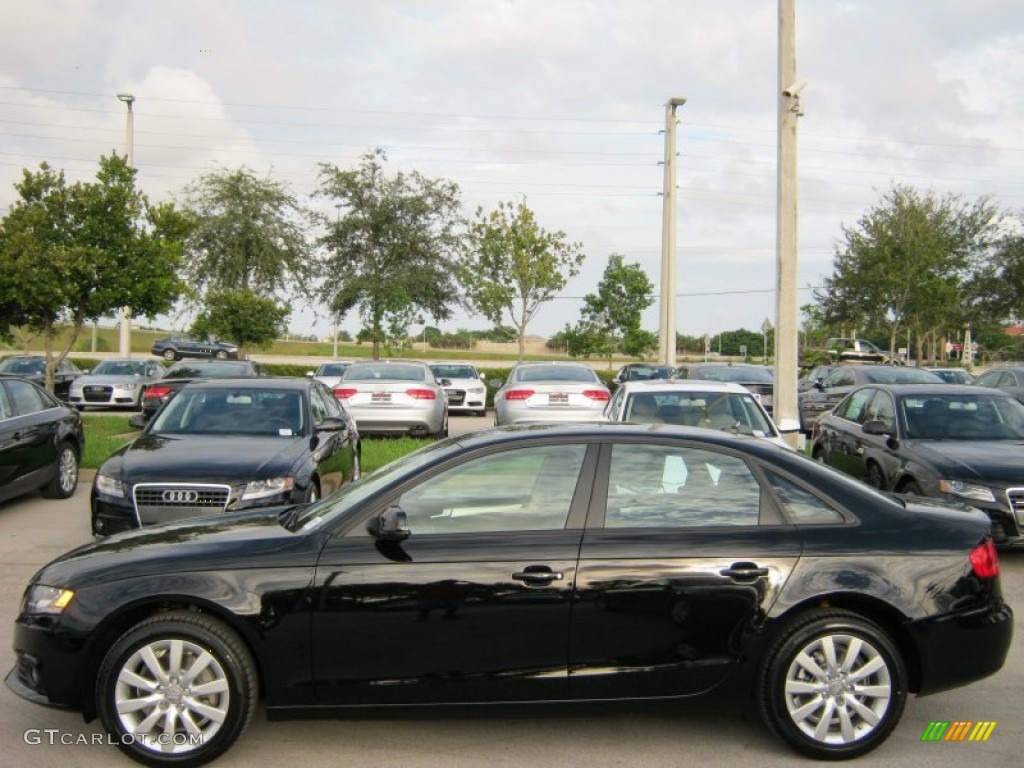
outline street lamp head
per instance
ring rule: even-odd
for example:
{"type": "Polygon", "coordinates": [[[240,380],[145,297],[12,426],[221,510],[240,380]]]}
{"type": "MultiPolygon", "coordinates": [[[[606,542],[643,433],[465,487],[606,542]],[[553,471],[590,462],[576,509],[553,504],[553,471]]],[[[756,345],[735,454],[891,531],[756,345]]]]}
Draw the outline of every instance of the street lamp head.
{"type": "Polygon", "coordinates": [[[668,100],[666,105],[673,108],[681,106],[685,104],[686,99],[682,97],[673,97],[668,100]]]}
{"type": "Polygon", "coordinates": [[[118,99],[126,103],[129,110],[131,110],[133,103],[135,99],[134,95],[127,93],[118,93],[117,96],[118,99]]]}

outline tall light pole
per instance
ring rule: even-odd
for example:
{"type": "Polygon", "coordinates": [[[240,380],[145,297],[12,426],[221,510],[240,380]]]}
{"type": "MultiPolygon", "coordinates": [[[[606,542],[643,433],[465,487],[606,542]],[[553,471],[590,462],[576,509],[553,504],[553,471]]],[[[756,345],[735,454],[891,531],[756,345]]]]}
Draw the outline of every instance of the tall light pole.
{"type": "Polygon", "coordinates": [[[799,436],[799,421],[797,391],[798,366],[797,225],[797,120],[803,113],[799,95],[807,83],[796,82],[795,25],[795,0],[778,0],[779,27],[778,38],[778,92],[777,215],[777,271],[774,408],[773,415],[784,439],[795,447],[799,436]]]}
{"type": "Polygon", "coordinates": [[[675,117],[676,109],[686,103],[685,98],[673,97],[666,102],[664,175],[663,188],[663,215],[660,312],[659,331],[659,359],[662,364],[674,367],[676,362],[676,316],[675,311],[676,263],[676,138],[675,117]]]}
{"type": "MultiPolygon", "coordinates": [[[[135,97],[128,93],[119,93],[116,97],[127,105],[125,149],[128,167],[134,168],[133,157],[133,104],[135,97]]],[[[131,357],[131,311],[129,307],[122,307],[120,311],[119,346],[119,356],[124,357],[131,357]]]]}

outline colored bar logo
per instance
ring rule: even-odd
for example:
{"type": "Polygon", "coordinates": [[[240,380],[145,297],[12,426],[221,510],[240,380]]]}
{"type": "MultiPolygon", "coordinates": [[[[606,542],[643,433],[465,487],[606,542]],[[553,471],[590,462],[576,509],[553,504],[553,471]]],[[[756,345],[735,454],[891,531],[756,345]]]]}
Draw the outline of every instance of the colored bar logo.
{"type": "Polygon", "coordinates": [[[921,738],[921,742],[956,741],[987,741],[996,727],[996,721],[933,721],[926,728],[921,738]]]}

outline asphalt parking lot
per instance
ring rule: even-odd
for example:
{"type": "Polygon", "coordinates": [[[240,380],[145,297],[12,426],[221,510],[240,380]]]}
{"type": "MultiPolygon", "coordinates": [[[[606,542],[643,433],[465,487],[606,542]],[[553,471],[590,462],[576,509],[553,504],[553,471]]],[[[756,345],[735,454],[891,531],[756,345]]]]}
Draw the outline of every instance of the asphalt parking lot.
{"type": "MultiPolygon", "coordinates": [[[[349,766],[415,767],[508,766],[646,766],[789,766],[805,762],[767,732],[752,707],[726,699],[676,704],[522,708],[510,710],[434,708],[416,713],[374,712],[337,720],[266,722],[261,709],[247,731],[217,766],[275,766],[299,762],[306,768],[349,766]]],[[[961,689],[909,701],[902,721],[891,738],[878,750],[856,761],[857,766],[1020,766],[1024,744],[1024,551],[1001,553],[1003,592],[1015,610],[1016,639],[1005,668],[997,675],[961,689]],[[931,721],[996,721],[996,726],[987,742],[921,742],[921,737],[931,721]]],[[[70,548],[89,541],[88,483],[83,481],[72,500],[53,501],[32,495],[0,505],[0,675],[13,666],[12,628],[24,586],[37,568],[70,548]]],[[[43,708],[21,700],[4,688],[0,693],[0,765],[78,767],[136,765],[113,747],[103,743],[98,722],[86,724],[78,714],[43,708]]],[[[490,425],[491,418],[452,417],[453,433],[490,425]]]]}

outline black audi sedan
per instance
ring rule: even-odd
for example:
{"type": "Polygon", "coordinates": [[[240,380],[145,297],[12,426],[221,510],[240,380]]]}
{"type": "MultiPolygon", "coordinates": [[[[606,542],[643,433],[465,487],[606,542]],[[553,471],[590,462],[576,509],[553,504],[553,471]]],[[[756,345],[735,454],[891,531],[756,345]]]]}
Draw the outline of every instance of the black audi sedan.
{"type": "Polygon", "coordinates": [[[980,508],[991,518],[994,540],[998,546],[1024,545],[1024,405],[1007,392],[970,385],[926,384],[893,386],[879,385],[860,387],[849,394],[833,411],[817,420],[811,440],[811,455],[882,490],[935,497],[980,508]]]}
{"type": "Polygon", "coordinates": [[[0,374],[0,501],[41,490],[47,498],[69,498],[76,490],[79,477],[79,463],[85,444],[82,421],[78,411],[61,402],[41,387],[21,377],[0,374]]]}
{"type": "Polygon", "coordinates": [[[218,514],[245,508],[314,501],[359,476],[360,444],[355,425],[328,388],[316,380],[281,378],[209,380],[188,384],[134,440],[117,451],[102,464],[95,475],[91,496],[92,530],[97,536],[198,515],[218,514]]]}
{"type": "Polygon", "coordinates": [[[804,455],[762,440],[687,427],[584,423],[496,428],[445,439],[411,453],[312,505],[297,505],[181,521],[114,536],[66,553],[30,579],[15,627],[16,664],[6,685],[30,701],[73,708],[100,719],[120,749],[147,765],[201,764],[224,753],[244,729],[261,697],[271,718],[344,713],[354,707],[661,699],[694,696],[736,681],[744,698],[754,697],[769,727],[798,751],[820,758],[854,757],[878,746],[897,725],[909,693],[932,694],[992,675],[1003,666],[1011,641],[1013,617],[1001,594],[999,560],[983,513],[885,495],[804,455]]]}

